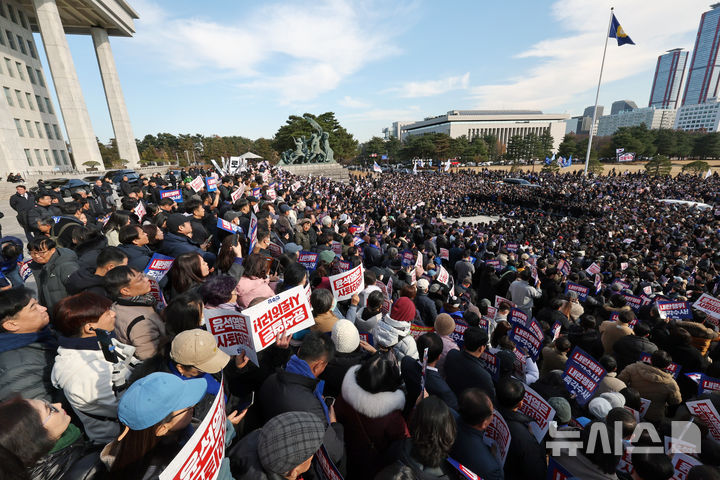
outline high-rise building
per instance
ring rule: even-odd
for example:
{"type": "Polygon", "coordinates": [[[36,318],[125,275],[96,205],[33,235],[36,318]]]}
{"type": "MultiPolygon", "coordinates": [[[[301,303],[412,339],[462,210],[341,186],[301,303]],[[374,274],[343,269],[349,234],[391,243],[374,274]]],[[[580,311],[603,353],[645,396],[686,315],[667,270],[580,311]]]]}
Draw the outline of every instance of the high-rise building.
{"type": "Polygon", "coordinates": [[[687,61],[688,53],[680,48],[676,48],[658,57],[656,68],[652,85],[648,107],[654,107],[662,109],[670,108],[674,109],[678,107],[679,95],[687,61]]]}
{"type": "Polygon", "coordinates": [[[668,129],[673,128],[675,122],[677,110],[672,108],[668,109],[664,109],[652,107],[648,107],[638,109],[622,111],[618,113],[600,117],[597,132],[597,136],[606,136],[614,134],[619,128],[637,126],[644,124],[649,129],[668,129]]]}
{"type": "Polygon", "coordinates": [[[720,65],[718,57],[720,42],[720,2],[712,5],[710,10],[702,14],[697,34],[682,101],[682,105],[692,105],[704,103],[710,98],[717,97],[718,93],[720,70],[720,65]]]}
{"type": "Polygon", "coordinates": [[[619,100],[612,103],[611,109],[611,115],[615,115],[621,112],[626,111],[630,111],[634,110],[638,108],[635,102],[630,100],[619,100]]]}

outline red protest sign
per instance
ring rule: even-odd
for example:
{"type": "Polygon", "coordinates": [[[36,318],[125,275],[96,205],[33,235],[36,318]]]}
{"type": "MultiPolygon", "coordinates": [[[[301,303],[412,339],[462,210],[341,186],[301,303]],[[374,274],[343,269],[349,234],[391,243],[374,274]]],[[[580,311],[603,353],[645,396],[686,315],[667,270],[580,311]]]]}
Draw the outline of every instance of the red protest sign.
{"type": "Polygon", "coordinates": [[[494,444],[497,446],[497,457],[500,464],[504,465],[508,453],[511,440],[511,435],[507,423],[498,412],[494,409],[491,423],[487,428],[485,432],[484,439],[485,443],[494,444]]]}
{"type": "Polygon", "coordinates": [[[711,435],[716,441],[720,441],[720,416],[711,401],[706,399],[707,400],[691,401],[686,403],[686,405],[691,414],[699,418],[708,426],[711,435]]]}
{"type": "Polygon", "coordinates": [[[693,308],[700,310],[704,312],[708,315],[709,319],[713,324],[718,325],[720,324],[720,300],[704,292],[701,297],[693,304],[693,308]]]}
{"type": "Polygon", "coordinates": [[[189,183],[190,187],[196,192],[198,192],[202,190],[205,185],[202,176],[199,175],[189,183]]]}
{"type": "Polygon", "coordinates": [[[171,462],[159,476],[160,480],[208,480],[217,478],[225,453],[225,440],[226,420],[224,396],[222,387],[216,396],[211,408],[191,437],[171,462]]]}
{"type": "Polygon", "coordinates": [[[237,355],[244,351],[250,360],[257,366],[259,366],[257,355],[255,351],[247,320],[238,311],[231,309],[221,309],[205,308],[203,312],[205,323],[209,331],[214,335],[217,342],[218,348],[229,355],[237,355]]]}
{"type": "Polygon", "coordinates": [[[439,251],[439,256],[440,258],[445,260],[449,260],[449,250],[444,248],[440,248],[439,251]]]}
{"type": "Polygon", "coordinates": [[[242,315],[247,319],[256,353],[261,351],[275,342],[277,335],[283,332],[291,334],[309,327],[315,323],[304,288],[299,285],[293,288],[242,311],[242,315]]]}
{"type": "Polygon", "coordinates": [[[522,404],[519,411],[535,421],[529,424],[531,432],[540,444],[549,428],[550,423],[555,415],[555,411],[549,403],[529,386],[525,386],[525,393],[522,404]]]}
{"type": "Polygon", "coordinates": [[[354,268],[345,272],[335,275],[329,277],[332,292],[338,301],[347,300],[364,289],[364,270],[362,264],[354,268]]]}

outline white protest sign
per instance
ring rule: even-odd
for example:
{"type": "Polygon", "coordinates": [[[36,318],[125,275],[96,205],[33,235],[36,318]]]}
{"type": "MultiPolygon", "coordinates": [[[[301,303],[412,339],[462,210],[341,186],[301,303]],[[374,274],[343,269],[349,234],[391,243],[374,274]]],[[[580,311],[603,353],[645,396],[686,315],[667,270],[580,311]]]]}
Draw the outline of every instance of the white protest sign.
{"type": "Polygon", "coordinates": [[[203,314],[207,328],[215,337],[218,347],[224,352],[229,355],[237,355],[244,351],[248,358],[257,366],[259,366],[258,359],[252,341],[247,320],[241,313],[233,309],[204,308],[203,314]]]}
{"type": "Polygon", "coordinates": [[[528,425],[539,444],[541,443],[549,428],[550,423],[553,419],[556,412],[548,402],[530,387],[525,385],[525,393],[522,404],[518,411],[535,420],[528,425]]]}
{"type": "Polygon", "coordinates": [[[303,287],[296,286],[241,312],[243,316],[247,319],[256,353],[261,351],[275,342],[277,335],[283,332],[291,334],[309,327],[315,324],[308,300],[303,287]]]}
{"type": "Polygon", "coordinates": [[[234,203],[238,201],[236,200],[239,200],[244,192],[243,189],[239,188],[231,192],[231,201],[234,203]]]}
{"type": "Polygon", "coordinates": [[[196,430],[171,462],[159,476],[159,480],[213,480],[217,478],[225,453],[225,442],[226,422],[225,405],[223,389],[221,387],[210,409],[196,430]]]}
{"type": "Polygon", "coordinates": [[[138,217],[141,222],[143,218],[146,214],[146,209],[142,201],[140,201],[137,206],[133,209],[133,211],[138,217]]]}
{"type": "Polygon", "coordinates": [[[720,300],[706,293],[702,293],[704,294],[693,304],[693,308],[700,310],[706,313],[711,318],[709,319],[712,323],[716,325],[720,324],[720,300]]]}
{"type": "Polygon", "coordinates": [[[508,453],[511,440],[511,435],[507,423],[495,409],[493,412],[492,421],[485,431],[483,441],[489,446],[496,445],[497,447],[496,455],[500,464],[504,465],[508,453]]]}
{"type": "Polygon", "coordinates": [[[691,414],[701,419],[708,427],[711,435],[716,441],[720,441],[720,416],[711,401],[706,399],[707,400],[691,401],[687,402],[686,405],[691,414]]]}
{"type": "Polygon", "coordinates": [[[199,192],[205,185],[204,181],[202,176],[199,175],[189,183],[190,187],[196,192],[199,192]]]}
{"type": "Polygon", "coordinates": [[[506,303],[510,305],[512,309],[513,308],[517,307],[514,303],[506,298],[496,295],[495,298],[494,303],[494,307],[499,310],[499,306],[503,303],[506,303]]]}
{"type": "Polygon", "coordinates": [[[587,274],[592,276],[600,273],[601,272],[601,268],[597,263],[593,262],[586,270],[587,274]]]}
{"type": "Polygon", "coordinates": [[[690,470],[697,465],[703,465],[700,461],[684,453],[677,453],[672,457],[671,462],[675,472],[671,480],[685,480],[687,477],[690,470]]]}
{"type": "Polygon", "coordinates": [[[449,281],[450,277],[449,274],[446,269],[442,266],[440,266],[437,276],[436,280],[441,283],[446,284],[444,285],[449,285],[449,281]]]}
{"type": "Polygon", "coordinates": [[[362,264],[354,268],[345,272],[335,275],[329,277],[332,292],[336,299],[339,301],[347,300],[364,289],[364,270],[362,264]]]}

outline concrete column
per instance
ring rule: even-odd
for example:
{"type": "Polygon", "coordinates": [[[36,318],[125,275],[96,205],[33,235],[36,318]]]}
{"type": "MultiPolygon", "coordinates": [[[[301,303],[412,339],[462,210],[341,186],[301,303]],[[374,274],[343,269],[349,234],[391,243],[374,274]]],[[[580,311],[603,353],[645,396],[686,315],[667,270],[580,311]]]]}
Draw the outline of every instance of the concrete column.
{"type": "Polygon", "coordinates": [[[92,126],[86,104],[84,100],[74,64],[55,0],[33,0],[38,24],[42,38],[61,110],[75,162],[78,169],[88,168],[82,165],[87,161],[94,161],[99,164],[98,169],[104,170],[103,163],[92,126]]]}
{"type": "Polygon", "coordinates": [[[116,139],[120,158],[128,161],[127,168],[135,168],[139,166],[140,158],[138,152],[122,90],[107,32],[104,28],[92,28],[91,32],[104,88],[112,124],[116,139]]]}

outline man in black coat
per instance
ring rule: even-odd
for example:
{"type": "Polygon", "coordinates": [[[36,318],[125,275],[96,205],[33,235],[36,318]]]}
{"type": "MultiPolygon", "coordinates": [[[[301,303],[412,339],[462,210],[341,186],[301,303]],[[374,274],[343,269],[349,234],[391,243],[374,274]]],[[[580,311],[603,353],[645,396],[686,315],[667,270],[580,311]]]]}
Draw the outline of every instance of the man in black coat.
{"type": "Polygon", "coordinates": [[[525,394],[525,388],[522,382],[508,376],[497,383],[497,402],[498,410],[508,426],[511,439],[504,467],[505,480],[542,480],[546,479],[547,469],[545,447],[544,443],[539,443],[529,429],[529,425],[533,420],[529,417],[519,412],[518,409],[521,405],[525,394]]]}
{"type": "Polygon", "coordinates": [[[651,354],[658,350],[658,346],[650,341],[649,337],[651,330],[650,326],[644,322],[639,322],[634,326],[634,335],[627,335],[616,341],[613,346],[613,355],[617,361],[618,367],[618,372],[620,372],[627,366],[637,361],[642,353],[646,353],[651,354]]]}
{"type": "Polygon", "coordinates": [[[18,185],[16,188],[16,193],[10,197],[10,206],[17,212],[16,219],[25,232],[27,241],[31,241],[33,237],[32,232],[28,225],[28,220],[27,216],[29,211],[35,206],[35,197],[31,193],[27,192],[25,185],[18,185]]]}
{"type": "Polygon", "coordinates": [[[336,419],[333,407],[328,407],[321,396],[324,385],[319,379],[335,352],[333,342],[326,336],[314,333],[310,333],[305,336],[297,354],[292,356],[284,369],[272,374],[263,384],[260,390],[258,400],[264,422],[279,414],[291,411],[302,411],[314,414],[323,421],[327,429],[323,443],[329,455],[339,469],[344,462],[344,428],[336,419]]]}
{"type": "Polygon", "coordinates": [[[417,347],[421,360],[417,360],[408,355],[401,360],[401,373],[407,389],[405,413],[410,413],[420,395],[422,395],[422,382],[423,370],[422,361],[425,349],[427,349],[427,362],[425,374],[425,383],[424,387],[428,394],[437,396],[445,402],[449,408],[457,411],[458,407],[457,397],[439,373],[436,367],[437,362],[443,350],[443,341],[437,333],[426,333],[416,340],[417,347]]]}
{"type": "Polygon", "coordinates": [[[38,221],[42,218],[49,218],[55,216],[60,216],[62,213],[58,206],[52,204],[52,195],[46,191],[39,191],[35,199],[36,203],[34,207],[28,211],[27,217],[28,219],[28,228],[32,230],[33,235],[40,235],[43,233],[39,230],[38,221]]]}
{"type": "Polygon", "coordinates": [[[377,238],[373,236],[365,246],[363,250],[364,257],[364,261],[363,261],[365,268],[379,267],[382,263],[382,252],[377,238]]]}
{"type": "Polygon", "coordinates": [[[463,335],[464,342],[462,350],[451,350],[447,355],[445,362],[446,379],[448,384],[458,398],[464,391],[470,388],[480,388],[495,404],[495,388],[490,374],[482,365],[479,358],[485,350],[488,340],[488,333],[480,328],[471,326],[466,329],[463,335]]]}

